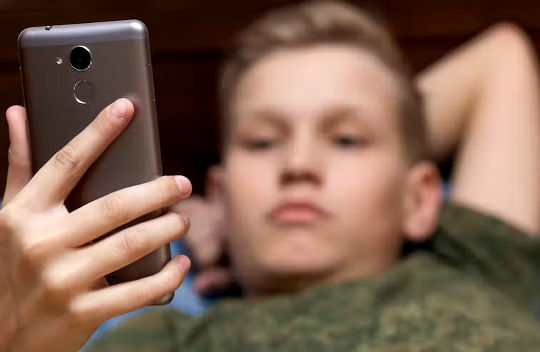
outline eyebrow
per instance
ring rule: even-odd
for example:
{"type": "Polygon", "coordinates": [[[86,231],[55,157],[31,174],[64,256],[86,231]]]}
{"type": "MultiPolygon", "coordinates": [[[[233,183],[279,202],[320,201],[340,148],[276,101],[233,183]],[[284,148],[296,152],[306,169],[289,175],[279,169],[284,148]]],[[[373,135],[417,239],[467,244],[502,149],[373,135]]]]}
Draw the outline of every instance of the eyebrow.
{"type": "Polygon", "coordinates": [[[352,105],[341,105],[333,106],[329,109],[323,112],[322,117],[323,115],[322,129],[325,130],[329,129],[340,123],[345,122],[351,122],[365,126],[369,127],[372,125],[367,121],[369,120],[368,115],[374,115],[367,112],[362,106],[350,104],[352,105]]]}
{"type": "MultiPolygon", "coordinates": [[[[340,123],[349,121],[364,126],[372,125],[367,121],[369,120],[368,116],[375,114],[368,112],[366,108],[358,104],[336,104],[322,111],[318,116],[322,116],[321,129],[326,130],[331,128],[340,123]]],[[[288,126],[286,114],[271,108],[258,108],[260,109],[247,110],[241,115],[250,115],[250,123],[266,123],[275,126],[281,130],[287,130],[288,126]]]]}
{"type": "Polygon", "coordinates": [[[286,120],[287,120],[286,116],[278,111],[271,109],[256,109],[252,110],[249,110],[241,115],[247,115],[251,116],[248,123],[250,124],[259,123],[263,122],[275,126],[281,130],[286,130],[288,126],[286,120]]]}

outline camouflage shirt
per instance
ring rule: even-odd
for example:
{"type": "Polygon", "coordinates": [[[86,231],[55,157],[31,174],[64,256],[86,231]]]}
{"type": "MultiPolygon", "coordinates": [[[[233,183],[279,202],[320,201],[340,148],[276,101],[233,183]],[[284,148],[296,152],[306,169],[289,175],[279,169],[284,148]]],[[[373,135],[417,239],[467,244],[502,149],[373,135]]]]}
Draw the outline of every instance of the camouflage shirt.
{"type": "Polygon", "coordinates": [[[255,302],[247,299],[226,299],[199,318],[191,318],[171,309],[159,308],[138,316],[106,334],[89,347],[88,351],[299,351],[540,351],[540,325],[534,317],[539,308],[540,260],[540,241],[527,235],[495,218],[455,204],[446,204],[442,212],[439,226],[433,237],[431,250],[419,251],[407,256],[391,270],[379,277],[314,287],[299,294],[277,296],[255,302]]]}

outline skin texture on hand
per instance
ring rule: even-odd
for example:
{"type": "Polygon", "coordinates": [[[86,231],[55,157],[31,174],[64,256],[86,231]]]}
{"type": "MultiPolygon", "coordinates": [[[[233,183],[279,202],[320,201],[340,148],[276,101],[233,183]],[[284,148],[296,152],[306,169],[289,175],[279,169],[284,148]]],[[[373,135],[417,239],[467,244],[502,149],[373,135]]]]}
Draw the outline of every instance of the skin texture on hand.
{"type": "Polygon", "coordinates": [[[55,351],[77,351],[103,321],[149,304],[174,291],[182,282],[190,266],[190,260],[184,256],[174,257],[159,273],[137,280],[108,287],[103,276],[136,260],[165,244],[182,236],[189,229],[189,222],[184,215],[172,212],[120,231],[96,243],[89,243],[102,235],[142,215],[177,203],[191,194],[190,181],[181,176],[169,176],[114,192],[69,213],[63,203],[66,197],[88,168],[129,123],[134,111],[132,103],[125,99],[120,99],[101,112],[89,126],[71,141],[32,177],[28,142],[26,138],[24,107],[11,107],[6,114],[10,131],[9,171],[3,207],[0,213],[0,295],[0,351],[32,351],[43,350],[44,346],[54,346],[55,351]]]}

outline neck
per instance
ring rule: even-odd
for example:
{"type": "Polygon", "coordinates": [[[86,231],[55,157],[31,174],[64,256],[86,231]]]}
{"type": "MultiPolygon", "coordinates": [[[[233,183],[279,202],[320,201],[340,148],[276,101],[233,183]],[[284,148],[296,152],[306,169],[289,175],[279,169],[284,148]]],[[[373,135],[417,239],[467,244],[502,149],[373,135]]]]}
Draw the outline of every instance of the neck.
{"type": "Polygon", "coordinates": [[[308,289],[322,285],[336,283],[366,279],[380,275],[389,270],[400,259],[396,257],[396,260],[391,261],[379,266],[370,268],[362,267],[350,267],[344,270],[336,271],[331,271],[324,273],[297,274],[279,275],[257,275],[257,279],[253,280],[243,280],[244,282],[241,286],[245,296],[249,298],[259,299],[263,299],[271,296],[298,293],[308,289]]]}

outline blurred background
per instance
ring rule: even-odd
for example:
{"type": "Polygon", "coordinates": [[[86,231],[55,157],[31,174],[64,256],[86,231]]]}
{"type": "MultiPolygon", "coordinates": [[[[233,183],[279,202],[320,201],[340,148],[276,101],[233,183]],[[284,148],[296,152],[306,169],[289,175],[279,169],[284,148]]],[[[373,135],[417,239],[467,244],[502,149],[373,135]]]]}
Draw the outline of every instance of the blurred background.
{"type": "MultiPolygon", "coordinates": [[[[2,114],[9,105],[23,103],[18,65],[17,36],[25,27],[136,18],[145,22],[150,33],[164,174],[184,174],[192,180],[195,192],[201,193],[204,186],[204,174],[208,166],[218,161],[217,107],[215,89],[218,69],[224,52],[234,33],[267,9],[292,2],[276,0],[237,0],[221,1],[165,0],[114,1],[106,0],[0,0],[0,105],[2,117],[0,121],[0,184],[5,185],[8,141],[6,121],[2,114]]],[[[492,23],[503,20],[515,22],[527,31],[538,49],[540,45],[540,2],[519,0],[464,0],[442,1],[412,0],[383,0],[379,1],[352,1],[381,15],[391,27],[414,70],[420,70],[452,48],[470,38],[492,23]]],[[[443,165],[443,174],[447,167],[443,165]]]]}

